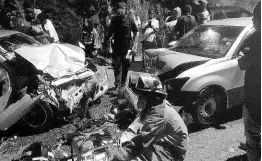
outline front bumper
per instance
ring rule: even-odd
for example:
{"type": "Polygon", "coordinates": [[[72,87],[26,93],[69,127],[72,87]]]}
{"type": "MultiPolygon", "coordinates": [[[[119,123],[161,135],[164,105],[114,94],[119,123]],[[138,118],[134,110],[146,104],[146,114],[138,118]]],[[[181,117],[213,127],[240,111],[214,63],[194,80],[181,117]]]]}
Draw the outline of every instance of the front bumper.
{"type": "Polygon", "coordinates": [[[173,91],[167,91],[168,95],[167,100],[172,104],[178,106],[190,107],[194,104],[198,97],[198,92],[188,91],[179,91],[181,92],[173,91]]]}

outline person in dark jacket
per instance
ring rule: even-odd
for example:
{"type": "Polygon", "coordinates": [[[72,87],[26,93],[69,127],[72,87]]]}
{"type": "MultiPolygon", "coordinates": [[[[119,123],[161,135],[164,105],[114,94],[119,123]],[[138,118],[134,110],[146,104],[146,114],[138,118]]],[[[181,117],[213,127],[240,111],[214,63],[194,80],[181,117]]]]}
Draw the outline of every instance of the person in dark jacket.
{"type": "Polygon", "coordinates": [[[256,30],[249,38],[245,44],[244,47],[246,50],[243,57],[241,57],[238,61],[240,69],[245,71],[244,97],[245,105],[243,109],[243,119],[245,131],[246,141],[246,146],[247,156],[249,161],[259,161],[261,158],[261,0],[254,9],[254,13],[253,24],[256,30]]]}
{"type": "Polygon", "coordinates": [[[141,75],[137,78],[131,81],[136,83],[136,90],[139,96],[137,105],[139,109],[143,109],[139,113],[137,117],[129,127],[123,132],[121,136],[117,147],[113,146],[109,148],[110,160],[113,161],[141,160],[150,161],[183,161],[185,158],[189,143],[189,139],[188,132],[187,128],[182,118],[166,99],[167,93],[163,89],[160,81],[155,77],[149,75],[141,75]]]}
{"type": "Polygon", "coordinates": [[[137,32],[138,32],[136,25],[133,19],[130,18],[127,14],[126,8],[126,4],[123,2],[119,2],[117,6],[117,15],[113,17],[111,22],[106,40],[110,40],[108,39],[113,36],[113,40],[114,42],[112,45],[113,51],[112,58],[113,62],[112,65],[114,69],[115,81],[115,85],[116,89],[121,83],[121,86],[124,86],[129,68],[131,64],[130,63],[128,59],[126,59],[127,52],[132,49],[132,44],[131,44],[133,39],[131,35],[131,31],[132,31],[134,36],[137,36],[137,32]],[[120,77],[121,69],[122,70],[122,74],[120,77]]]}
{"type": "Polygon", "coordinates": [[[172,30],[172,35],[174,35],[177,40],[179,39],[185,34],[192,29],[197,25],[195,17],[192,14],[191,16],[192,8],[189,4],[185,5],[185,15],[182,15],[182,16],[178,18],[177,23],[173,31],[172,30]]]}

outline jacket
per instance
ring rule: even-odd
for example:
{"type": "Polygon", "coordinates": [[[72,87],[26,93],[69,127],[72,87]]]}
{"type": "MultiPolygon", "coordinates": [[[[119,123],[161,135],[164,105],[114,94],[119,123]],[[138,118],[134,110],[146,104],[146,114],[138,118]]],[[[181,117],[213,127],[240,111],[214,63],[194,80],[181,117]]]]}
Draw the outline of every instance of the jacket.
{"type": "Polygon", "coordinates": [[[180,38],[192,29],[197,25],[196,22],[195,17],[189,14],[185,14],[187,15],[184,15],[178,18],[176,25],[172,33],[172,35],[177,35],[178,40],[180,38]]]}
{"type": "Polygon", "coordinates": [[[125,56],[128,50],[132,48],[131,45],[132,39],[131,32],[133,32],[135,36],[137,32],[137,28],[135,23],[129,16],[123,17],[119,16],[115,16],[112,18],[111,25],[110,23],[108,34],[106,40],[113,36],[114,43],[113,46],[115,52],[119,54],[118,56],[125,56]]]}
{"type": "Polygon", "coordinates": [[[250,49],[247,53],[243,53],[246,54],[238,60],[238,63],[241,70],[246,70],[245,75],[244,92],[244,96],[246,107],[252,119],[253,120],[259,125],[261,125],[261,33],[257,31],[247,40],[245,47],[249,47],[250,49]]]}
{"type": "Polygon", "coordinates": [[[124,160],[132,160],[161,161],[180,161],[184,160],[188,146],[189,140],[187,128],[184,122],[180,116],[172,106],[165,100],[162,104],[152,107],[151,107],[149,113],[148,111],[146,115],[143,119],[140,114],[123,134],[120,140],[121,147],[110,148],[110,152],[113,161],[124,160]]]}

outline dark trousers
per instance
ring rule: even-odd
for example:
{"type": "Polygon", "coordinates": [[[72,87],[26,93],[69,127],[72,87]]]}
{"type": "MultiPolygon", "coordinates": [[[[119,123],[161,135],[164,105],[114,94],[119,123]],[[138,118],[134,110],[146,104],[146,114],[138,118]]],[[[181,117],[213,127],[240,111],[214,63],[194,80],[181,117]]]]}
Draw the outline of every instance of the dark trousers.
{"type": "Polygon", "coordinates": [[[120,83],[121,85],[122,87],[126,81],[127,76],[129,68],[131,65],[131,64],[128,59],[127,59],[124,57],[113,56],[112,59],[113,59],[112,64],[114,71],[115,80],[115,84],[116,88],[120,83]],[[122,74],[121,72],[122,70],[122,74]]]}
{"type": "Polygon", "coordinates": [[[93,57],[94,45],[95,44],[86,44],[85,47],[85,56],[86,58],[91,57],[93,57]]]}

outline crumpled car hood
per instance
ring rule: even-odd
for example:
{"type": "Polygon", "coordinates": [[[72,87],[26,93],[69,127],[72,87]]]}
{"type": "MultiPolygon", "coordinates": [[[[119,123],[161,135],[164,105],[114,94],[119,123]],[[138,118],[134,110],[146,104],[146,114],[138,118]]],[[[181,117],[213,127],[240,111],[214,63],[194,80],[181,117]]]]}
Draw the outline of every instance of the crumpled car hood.
{"type": "Polygon", "coordinates": [[[185,64],[191,62],[193,62],[206,61],[211,59],[209,58],[199,56],[182,53],[174,51],[164,48],[160,48],[158,49],[150,49],[145,51],[145,59],[147,59],[150,61],[150,65],[158,69],[154,69],[153,71],[157,71],[156,73],[159,75],[167,72],[179,66],[180,65],[185,64]],[[156,64],[158,65],[154,65],[154,63],[156,64]]]}
{"type": "Polygon", "coordinates": [[[85,53],[83,52],[78,52],[75,50],[66,45],[52,43],[54,44],[50,44],[38,47],[28,46],[22,47],[14,51],[18,54],[33,64],[37,69],[49,74],[53,77],[55,78],[59,78],[66,75],[70,75],[84,68],[85,64],[84,65],[85,59],[85,53]]]}

